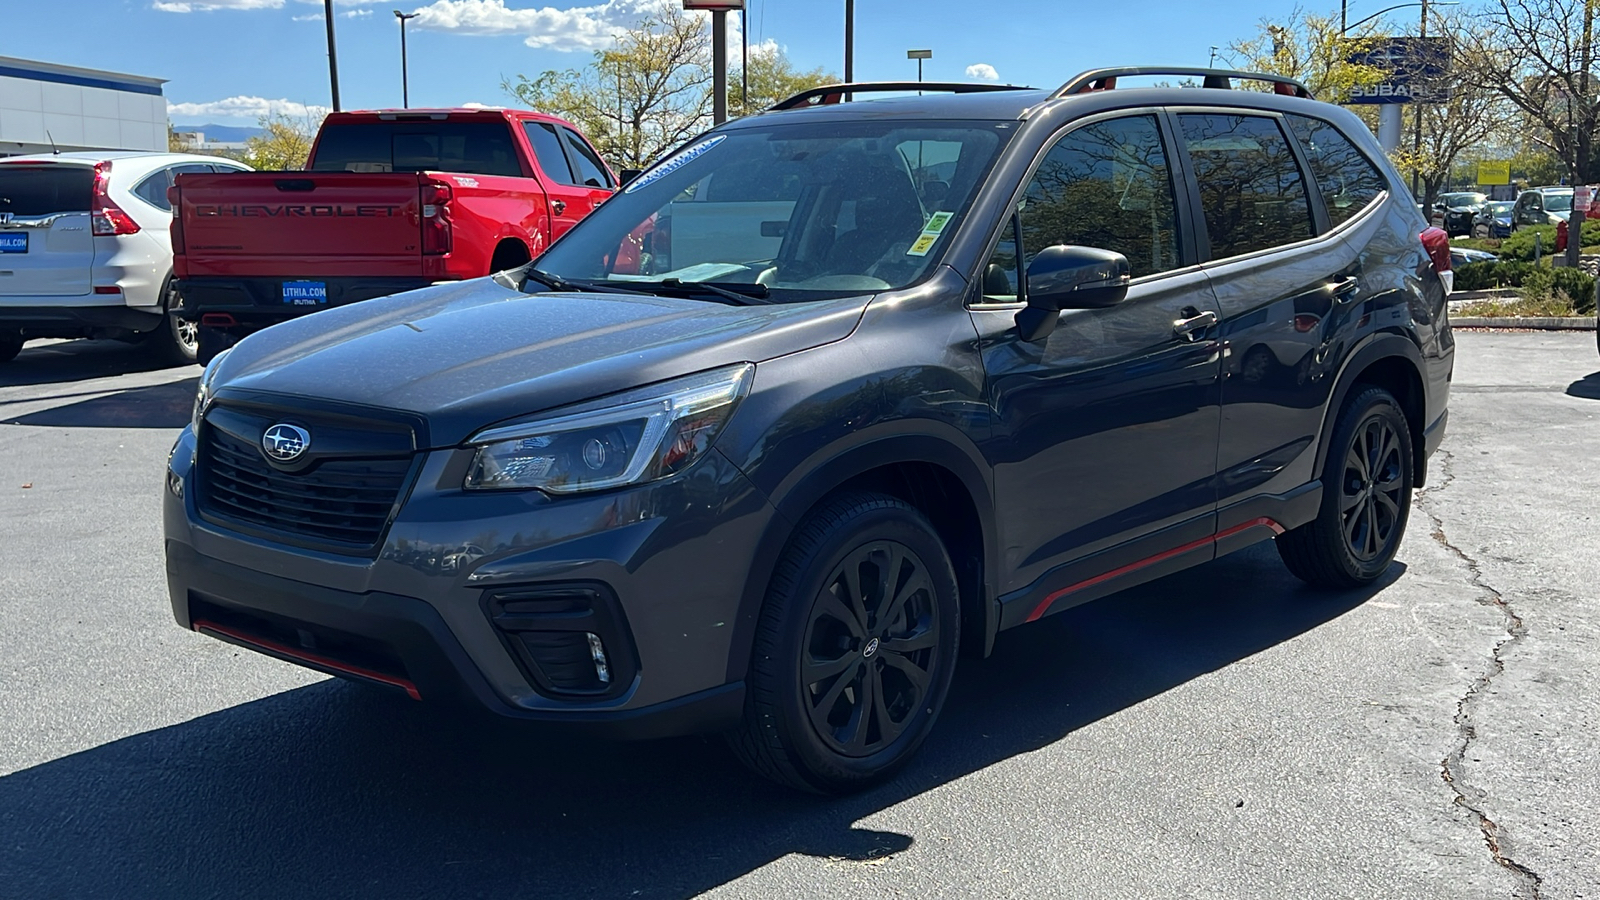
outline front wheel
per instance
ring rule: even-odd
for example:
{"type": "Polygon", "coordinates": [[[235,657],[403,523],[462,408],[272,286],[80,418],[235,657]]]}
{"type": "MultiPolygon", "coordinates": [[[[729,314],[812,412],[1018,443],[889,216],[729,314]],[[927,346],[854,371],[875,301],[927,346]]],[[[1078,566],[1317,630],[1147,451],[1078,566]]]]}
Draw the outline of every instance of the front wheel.
{"type": "Polygon", "coordinates": [[[745,721],[728,739],[736,755],[759,774],[793,787],[817,793],[844,793],[864,789],[888,778],[909,760],[930,732],[948,692],[957,654],[960,621],[958,587],[948,553],[928,520],[906,502],[878,493],[852,493],[829,500],[806,518],[775,569],[758,626],[755,650],[748,676],[745,721]]]}
{"type": "Polygon", "coordinates": [[[1370,386],[1348,401],[1337,422],[1322,476],[1323,494],[1318,516],[1311,522],[1280,535],[1275,541],[1281,558],[1295,576],[1317,587],[1342,589],[1366,586],[1381,576],[1393,560],[1407,524],[1414,480],[1414,456],[1410,429],[1401,406],[1386,389],[1370,386]]]}
{"type": "Polygon", "coordinates": [[[1477,239],[1487,239],[1491,236],[1489,227],[1486,225],[1475,225],[1473,231],[1473,237],[1477,239]]]}

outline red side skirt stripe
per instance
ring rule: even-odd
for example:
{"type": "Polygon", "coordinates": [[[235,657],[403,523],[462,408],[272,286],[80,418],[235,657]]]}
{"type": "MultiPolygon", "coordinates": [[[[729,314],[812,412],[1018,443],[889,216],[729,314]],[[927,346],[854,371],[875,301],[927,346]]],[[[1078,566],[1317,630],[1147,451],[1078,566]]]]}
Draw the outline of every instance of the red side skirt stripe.
{"type": "Polygon", "coordinates": [[[1043,599],[1025,621],[1031,622],[1043,617],[1053,603],[1061,597],[1108,581],[1138,570],[1193,551],[1251,529],[1259,527],[1268,527],[1276,534],[1282,534],[1286,529],[1273,519],[1262,517],[1230,528],[1215,534],[1131,563],[1086,580],[1055,591],[1043,599]]]}

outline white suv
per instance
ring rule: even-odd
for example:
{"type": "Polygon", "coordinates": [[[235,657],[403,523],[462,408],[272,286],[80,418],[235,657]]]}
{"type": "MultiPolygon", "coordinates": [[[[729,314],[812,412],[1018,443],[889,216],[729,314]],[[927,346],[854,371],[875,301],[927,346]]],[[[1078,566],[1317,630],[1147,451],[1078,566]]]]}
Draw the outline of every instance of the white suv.
{"type": "Polygon", "coordinates": [[[170,237],[171,210],[166,191],[180,173],[250,171],[244,164],[223,158],[169,153],[100,151],[0,158],[0,364],[15,357],[26,339],[49,337],[116,338],[146,342],[162,361],[178,365],[195,361],[197,331],[191,323],[168,317],[172,252],[170,237]]]}

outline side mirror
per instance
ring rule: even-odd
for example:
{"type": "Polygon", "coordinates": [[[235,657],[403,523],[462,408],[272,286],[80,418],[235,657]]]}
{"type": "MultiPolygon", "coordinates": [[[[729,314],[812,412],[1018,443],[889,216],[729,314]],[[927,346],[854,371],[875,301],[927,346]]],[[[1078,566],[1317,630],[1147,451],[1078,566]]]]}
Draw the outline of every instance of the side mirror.
{"type": "Polygon", "coordinates": [[[1060,245],[1044,248],[1027,267],[1026,308],[1018,312],[1016,319],[1023,341],[1034,342],[1044,339],[1054,330],[1060,309],[1099,309],[1114,306],[1126,297],[1130,279],[1130,265],[1124,256],[1116,252],[1088,247],[1060,245]]]}
{"type": "Polygon", "coordinates": [[[632,169],[624,168],[618,173],[619,179],[619,187],[626,185],[642,174],[643,169],[632,169]]]}

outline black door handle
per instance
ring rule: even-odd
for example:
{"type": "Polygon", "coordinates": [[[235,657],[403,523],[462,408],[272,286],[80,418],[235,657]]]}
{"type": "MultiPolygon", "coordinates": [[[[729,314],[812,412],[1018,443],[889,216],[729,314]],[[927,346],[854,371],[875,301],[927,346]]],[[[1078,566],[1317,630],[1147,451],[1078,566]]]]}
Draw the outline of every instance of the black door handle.
{"type": "Polygon", "coordinates": [[[550,202],[550,204],[552,211],[555,215],[560,215],[564,213],[567,205],[565,201],[557,199],[550,202]]]}

